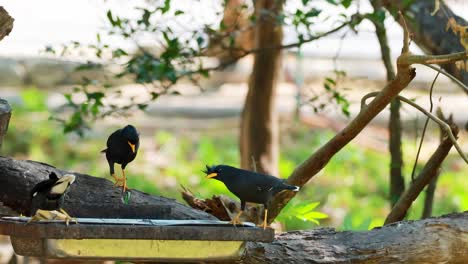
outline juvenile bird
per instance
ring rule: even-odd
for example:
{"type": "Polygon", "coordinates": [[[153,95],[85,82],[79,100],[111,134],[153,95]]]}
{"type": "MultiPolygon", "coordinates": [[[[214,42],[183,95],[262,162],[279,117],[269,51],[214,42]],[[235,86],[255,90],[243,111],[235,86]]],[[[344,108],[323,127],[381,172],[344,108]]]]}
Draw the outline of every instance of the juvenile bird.
{"type": "Polygon", "coordinates": [[[66,174],[59,178],[53,171],[49,175],[49,179],[40,182],[34,186],[30,193],[31,199],[31,215],[34,216],[32,220],[35,219],[44,219],[44,217],[36,217],[36,213],[40,212],[58,210],[63,216],[61,219],[66,221],[67,225],[70,220],[76,221],[67,214],[63,209],[64,200],[66,195],[69,190],[70,186],[74,183],[75,179],[75,175],[71,174],[66,174]]]}
{"type": "Polygon", "coordinates": [[[101,151],[101,153],[105,153],[109,165],[110,171],[111,176],[115,179],[115,185],[123,188],[124,193],[127,189],[125,170],[126,165],[134,160],[137,154],[139,147],[139,135],[135,127],[131,125],[128,125],[123,128],[117,130],[110,135],[107,141],[107,148],[101,151]],[[118,178],[115,173],[114,168],[115,163],[121,164],[122,178],[118,178]]]}
{"type": "Polygon", "coordinates": [[[246,202],[258,203],[264,205],[264,220],[262,225],[265,230],[267,223],[268,204],[271,198],[276,194],[284,190],[298,191],[299,187],[286,184],[284,180],[276,178],[276,177],[236,168],[226,165],[218,165],[210,167],[207,164],[204,172],[207,174],[206,178],[212,178],[223,182],[229,190],[239,198],[241,202],[241,210],[231,222],[233,225],[240,223],[239,218],[245,209],[246,202]]]}

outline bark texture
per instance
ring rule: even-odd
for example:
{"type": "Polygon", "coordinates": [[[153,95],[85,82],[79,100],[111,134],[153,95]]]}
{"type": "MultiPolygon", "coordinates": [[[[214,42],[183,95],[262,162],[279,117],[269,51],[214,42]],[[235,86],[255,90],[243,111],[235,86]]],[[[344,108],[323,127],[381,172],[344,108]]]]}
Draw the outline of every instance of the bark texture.
{"type": "Polygon", "coordinates": [[[333,229],[327,229],[321,228],[308,231],[302,231],[290,232],[278,235],[273,243],[249,243],[245,260],[241,263],[380,263],[465,263],[468,258],[468,211],[460,214],[449,215],[439,218],[433,218],[417,221],[404,221],[367,231],[357,231],[353,232],[347,231],[339,232],[333,229]]]}
{"type": "MultiPolygon", "coordinates": [[[[388,126],[390,135],[389,144],[389,148],[391,159],[390,165],[389,198],[392,208],[405,190],[405,184],[402,172],[403,163],[402,150],[400,108],[401,104],[398,99],[393,99],[390,104],[390,117],[388,126]]],[[[391,54],[385,27],[385,25],[379,21],[372,21],[376,29],[376,33],[380,46],[382,60],[386,70],[386,78],[388,82],[395,78],[395,73],[391,58],[391,54]]],[[[381,0],[370,0],[375,12],[384,10],[383,8],[381,0]]]]}
{"type": "MultiPolygon", "coordinates": [[[[94,177],[85,174],[75,173],[76,177],[75,183],[71,187],[65,200],[64,208],[71,216],[78,217],[127,218],[183,219],[216,219],[215,217],[202,211],[193,209],[178,202],[176,200],[157,196],[152,196],[136,190],[131,190],[131,195],[129,204],[124,204],[121,199],[122,195],[120,188],[114,187],[113,183],[106,179],[94,177]]],[[[30,192],[34,185],[43,180],[48,178],[49,172],[53,171],[60,175],[67,173],[74,173],[58,169],[50,165],[38,162],[17,160],[0,156],[0,198],[3,204],[24,215],[28,215],[31,207],[30,192]]]]}
{"type": "Polygon", "coordinates": [[[204,55],[216,57],[220,60],[221,64],[228,64],[236,61],[240,57],[253,48],[254,28],[248,17],[249,15],[246,8],[242,7],[246,4],[245,0],[226,0],[225,4],[222,22],[225,27],[210,37],[209,45],[204,55]],[[231,40],[232,36],[234,39],[232,43],[231,40]]]}
{"type": "Polygon", "coordinates": [[[0,152],[1,154],[1,149],[3,142],[3,140],[7,132],[12,110],[10,106],[6,100],[0,98],[0,152]]]}
{"type": "MultiPolygon", "coordinates": [[[[458,24],[467,26],[468,22],[462,18],[455,15],[443,0],[438,1],[418,0],[409,1],[399,0],[383,0],[384,4],[399,23],[398,14],[398,10],[401,10],[405,15],[408,27],[413,37],[414,42],[427,54],[439,55],[460,52],[465,50],[461,44],[459,36],[450,30],[446,30],[447,23],[449,18],[454,18],[458,24]],[[430,15],[435,9],[435,2],[440,2],[440,7],[436,14],[430,15]]],[[[458,70],[454,64],[448,64],[443,66],[444,69],[468,86],[468,71],[458,70]]]]}
{"type": "Polygon", "coordinates": [[[240,139],[241,167],[247,169],[253,169],[252,162],[255,161],[257,172],[266,173],[272,175],[278,175],[278,117],[274,106],[275,100],[275,88],[280,62],[280,49],[271,48],[281,46],[282,36],[282,29],[275,19],[276,15],[280,13],[283,5],[283,1],[259,0],[255,2],[255,10],[258,21],[255,29],[254,48],[261,51],[254,54],[254,59],[253,70],[249,82],[249,88],[242,115],[240,139]]]}
{"type": "Polygon", "coordinates": [[[2,6],[0,6],[0,40],[1,40],[10,33],[13,27],[13,24],[14,20],[2,6]]]}

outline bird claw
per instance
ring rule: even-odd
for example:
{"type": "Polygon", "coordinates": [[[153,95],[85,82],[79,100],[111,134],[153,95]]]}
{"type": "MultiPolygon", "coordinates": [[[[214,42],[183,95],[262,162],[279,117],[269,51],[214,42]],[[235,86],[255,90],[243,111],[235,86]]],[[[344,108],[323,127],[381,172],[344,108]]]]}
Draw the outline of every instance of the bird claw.
{"type": "Polygon", "coordinates": [[[241,220],[236,219],[232,219],[229,223],[235,226],[238,225],[243,225],[243,222],[239,221],[241,220]]]}
{"type": "Polygon", "coordinates": [[[73,218],[68,215],[63,209],[59,209],[59,211],[55,210],[50,211],[38,209],[36,213],[28,222],[28,223],[37,221],[46,220],[63,220],[67,226],[69,225],[70,221],[75,222],[77,225],[78,223],[76,219],[77,218],[73,218]]]}
{"type": "Polygon", "coordinates": [[[255,226],[263,228],[263,230],[266,230],[266,228],[270,228],[268,227],[270,226],[265,223],[261,223],[263,224],[259,224],[255,226]]]}
{"type": "Polygon", "coordinates": [[[123,192],[126,192],[128,189],[126,183],[126,179],[122,177],[123,178],[120,178],[114,177],[115,181],[114,186],[118,187],[122,187],[123,192]]]}

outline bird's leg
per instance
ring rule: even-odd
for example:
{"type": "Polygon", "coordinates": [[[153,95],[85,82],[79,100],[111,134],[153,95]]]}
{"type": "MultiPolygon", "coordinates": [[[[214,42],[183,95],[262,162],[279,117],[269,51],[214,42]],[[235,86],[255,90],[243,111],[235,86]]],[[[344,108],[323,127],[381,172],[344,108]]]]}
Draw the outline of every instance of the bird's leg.
{"type": "Polygon", "coordinates": [[[259,226],[259,227],[263,227],[264,231],[266,228],[267,226],[268,228],[267,221],[268,210],[269,209],[265,208],[264,213],[264,220],[262,224],[260,225],[259,226]]]}
{"type": "Polygon", "coordinates": [[[115,183],[114,185],[120,187],[121,187],[124,185],[122,184],[123,178],[116,177],[118,176],[114,173],[115,174],[112,174],[113,179],[114,177],[115,183]]]}
{"type": "Polygon", "coordinates": [[[59,211],[65,215],[67,217],[63,220],[65,220],[67,224],[67,226],[70,220],[76,223],[77,225],[78,223],[76,219],[76,218],[71,217],[64,209],[60,208],[59,211]]]}
{"type": "Polygon", "coordinates": [[[123,192],[125,193],[127,189],[126,180],[125,170],[122,168],[122,173],[123,177],[122,181],[123,179],[123,183],[121,187],[123,188],[123,192]]]}
{"type": "Polygon", "coordinates": [[[239,219],[243,212],[243,210],[240,210],[238,214],[230,221],[230,224],[236,225],[237,224],[242,224],[242,223],[239,219]]]}

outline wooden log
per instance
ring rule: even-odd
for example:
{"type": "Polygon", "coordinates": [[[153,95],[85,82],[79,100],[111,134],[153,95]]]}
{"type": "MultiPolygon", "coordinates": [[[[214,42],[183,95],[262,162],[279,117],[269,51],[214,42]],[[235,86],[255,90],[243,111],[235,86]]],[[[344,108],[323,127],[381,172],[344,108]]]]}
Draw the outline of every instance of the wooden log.
{"type": "Polygon", "coordinates": [[[418,221],[404,221],[367,231],[338,231],[327,228],[322,228],[306,231],[300,231],[290,232],[278,235],[273,243],[249,243],[243,263],[465,263],[468,259],[468,212],[449,215],[438,218],[430,218],[418,221]]]}
{"type": "MultiPolygon", "coordinates": [[[[121,189],[114,186],[112,182],[106,179],[94,177],[85,174],[75,173],[76,177],[75,183],[71,187],[65,200],[64,208],[71,216],[78,217],[113,218],[142,218],[165,219],[216,219],[215,217],[200,210],[193,209],[178,202],[174,199],[150,195],[136,190],[131,190],[130,202],[127,204],[122,203],[122,196],[121,189]]],[[[0,198],[3,204],[22,214],[29,215],[31,203],[30,198],[30,191],[36,183],[47,178],[50,172],[53,171],[60,175],[67,173],[74,173],[58,169],[50,165],[38,162],[17,160],[0,156],[0,198]]]]}

